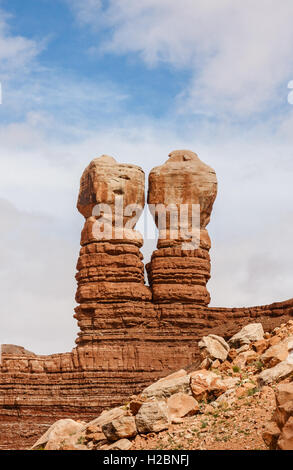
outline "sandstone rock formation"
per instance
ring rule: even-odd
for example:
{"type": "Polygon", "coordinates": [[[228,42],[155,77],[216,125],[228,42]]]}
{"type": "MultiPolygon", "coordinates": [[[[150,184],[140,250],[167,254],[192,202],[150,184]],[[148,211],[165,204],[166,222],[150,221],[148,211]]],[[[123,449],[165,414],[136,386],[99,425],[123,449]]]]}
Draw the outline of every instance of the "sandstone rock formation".
{"type": "Polygon", "coordinates": [[[101,340],[100,329],[115,327],[116,315],[109,316],[107,307],[103,305],[119,302],[127,303],[123,307],[124,311],[132,308],[136,301],[144,301],[152,299],[149,289],[144,284],[144,266],[142,262],[142,256],[139,249],[142,245],[142,237],[134,228],[134,224],[129,228],[133,213],[125,210],[133,207],[138,208],[137,219],[144,206],[144,173],[139,166],[124,164],[118,164],[114,158],[105,155],[93,160],[85,170],[81,178],[80,189],[77,207],[86,220],[81,237],[81,248],[77,266],[78,272],[76,276],[78,284],[76,300],[81,305],[76,308],[75,317],[81,330],[77,342],[80,345],[101,340]]]}
{"type": "Polygon", "coordinates": [[[32,352],[27,350],[21,346],[8,344],[2,344],[0,347],[0,351],[1,355],[3,354],[7,354],[15,356],[19,355],[20,356],[34,356],[36,355],[32,352]]]}
{"type": "MultiPolygon", "coordinates": [[[[188,205],[200,203],[200,247],[190,250],[183,249],[184,237],[171,238],[170,229],[174,227],[167,224],[167,238],[161,238],[148,267],[150,287],[144,284],[144,270],[140,248],[143,240],[134,227],[131,208],[144,207],[144,172],[136,165],[118,164],[112,157],[104,156],[93,160],[83,173],[77,208],[86,219],[81,238],[81,248],[77,266],[77,306],[75,315],[80,329],[74,350],[68,353],[39,356],[11,345],[6,345],[2,350],[0,369],[0,413],[1,449],[27,447],[53,422],[61,418],[91,419],[110,406],[119,406],[126,398],[150,385],[156,380],[176,370],[181,369],[176,383],[155,384],[158,401],[175,393],[191,393],[185,368],[201,364],[203,358],[197,342],[203,337],[223,336],[222,345],[227,352],[225,341],[249,323],[260,323],[268,331],[289,320],[293,313],[293,299],[266,306],[246,308],[206,308],[210,298],[205,286],[210,274],[209,248],[210,242],[206,229],[216,194],[217,183],[214,171],[201,162],[191,151],[173,152],[167,164],[152,171],[150,178],[149,203],[188,205]],[[119,235],[115,235],[115,224],[109,216],[109,206],[113,215],[124,209],[119,235]]],[[[254,351],[242,351],[241,362],[253,361],[254,351]]],[[[143,400],[132,404],[137,414],[142,406],[143,400]]],[[[214,366],[225,356],[208,358],[214,366]]],[[[94,433],[98,439],[104,436],[100,430],[94,433]]],[[[130,445],[121,438],[121,447],[130,445]]],[[[191,230],[189,217],[185,231],[191,230]]],[[[228,352],[228,360],[232,359],[233,349],[228,352]]]]}
{"type": "Polygon", "coordinates": [[[151,261],[147,267],[149,282],[153,292],[153,298],[155,302],[191,302],[200,305],[208,305],[210,301],[210,296],[206,288],[206,284],[210,277],[210,265],[209,250],[211,245],[210,240],[206,227],[210,220],[211,212],[217,193],[217,181],[215,171],[201,161],[195,153],[185,150],[170,152],[169,159],[164,165],[154,168],[149,175],[149,183],[148,202],[155,221],[159,230],[158,249],[153,253],[151,261]],[[199,208],[199,220],[196,220],[196,214],[192,217],[193,209],[199,208]],[[162,223],[164,211],[166,211],[166,220],[162,223]]]}
{"type": "MultiPolygon", "coordinates": [[[[269,365],[261,362],[262,352],[258,351],[259,347],[259,340],[250,342],[242,352],[243,347],[230,350],[227,359],[217,359],[217,367],[213,364],[211,370],[192,367],[188,374],[183,368],[155,382],[122,406],[103,412],[95,419],[88,423],[82,423],[67,419],[57,421],[32,447],[48,450],[100,450],[117,448],[123,450],[133,449],[143,440],[145,446],[148,442],[148,438],[155,439],[157,434],[168,430],[167,441],[162,439],[165,445],[172,444],[171,433],[173,424],[182,425],[175,433],[180,440],[173,442],[174,447],[183,449],[182,441],[191,449],[201,448],[202,443],[208,442],[204,438],[208,433],[214,448],[220,443],[227,442],[227,448],[231,442],[232,449],[254,449],[256,445],[255,439],[261,440],[260,432],[266,423],[267,427],[263,435],[264,440],[269,448],[289,450],[293,450],[293,393],[292,382],[277,385],[276,396],[277,408],[273,415],[273,421],[267,422],[264,411],[269,406],[271,410],[274,403],[273,396],[275,385],[258,388],[256,384],[262,368],[270,370],[269,365]],[[236,365],[244,353],[246,358],[239,369],[236,365]],[[249,360],[251,356],[247,353],[254,354],[254,361],[249,360]],[[242,423],[238,419],[242,415],[242,423]],[[270,397],[270,403],[266,400],[270,397]],[[116,444],[113,448],[113,440],[116,444]]],[[[262,350],[270,350],[270,343],[290,338],[293,328],[293,320],[274,329],[272,333],[266,333],[262,350]]],[[[218,337],[219,344],[225,343],[224,338],[218,337]]],[[[255,326],[250,324],[251,330],[255,326]]],[[[290,379],[293,379],[293,370],[290,379]]]]}

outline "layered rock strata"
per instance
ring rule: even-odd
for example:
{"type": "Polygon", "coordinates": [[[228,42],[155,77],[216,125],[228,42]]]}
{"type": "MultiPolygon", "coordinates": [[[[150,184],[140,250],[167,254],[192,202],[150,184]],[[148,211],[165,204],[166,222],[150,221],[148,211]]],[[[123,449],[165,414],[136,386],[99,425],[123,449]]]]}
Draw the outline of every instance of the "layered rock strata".
{"type": "MultiPolygon", "coordinates": [[[[93,160],[83,173],[77,208],[86,219],[81,238],[81,249],[77,267],[77,306],[75,315],[80,328],[76,348],[70,353],[39,356],[17,347],[3,347],[0,368],[0,448],[18,448],[28,446],[56,419],[66,417],[91,418],[107,407],[121,404],[128,397],[164,375],[197,362],[199,355],[197,343],[201,337],[213,334],[229,338],[249,322],[261,322],[265,330],[269,331],[293,316],[293,300],[268,306],[234,309],[208,308],[209,297],[206,286],[210,270],[209,250],[210,242],[205,228],[208,222],[216,193],[215,173],[199,161],[191,151],[171,153],[170,162],[174,166],[174,194],[178,196],[178,203],[201,203],[200,246],[192,250],[183,250],[181,244],[186,238],[170,238],[160,239],[149,266],[150,288],[144,285],[144,273],[141,252],[142,238],[134,228],[140,210],[144,205],[144,172],[135,165],[118,164],[113,158],[106,156],[93,160]],[[121,223],[114,225],[113,216],[123,208],[121,223]],[[192,167],[190,177],[186,171],[186,164],[192,167]],[[133,220],[132,208],[136,216],[133,220]]],[[[165,204],[176,199],[170,188],[168,169],[165,179],[161,179],[160,172],[154,171],[149,193],[149,202],[165,204]],[[159,186],[171,198],[165,199],[159,195],[159,186]]]]}
{"type": "Polygon", "coordinates": [[[206,285],[210,277],[210,261],[209,252],[211,244],[206,227],[209,223],[212,209],[217,193],[217,178],[214,170],[202,162],[195,153],[185,150],[170,152],[169,159],[163,165],[155,168],[150,172],[149,181],[148,203],[159,231],[157,250],[153,254],[151,260],[147,267],[149,281],[155,302],[190,302],[205,306],[209,304],[210,298],[206,285]]]}
{"type": "Polygon", "coordinates": [[[109,310],[104,304],[110,304],[114,306],[117,302],[125,304],[121,309],[131,310],[137,301],[142,302],[151,300],[151,293],[144,283],[144,267],[140,250],[143,243],[141,234],[133,228],[144,207],[145,197],[144,171],[136,165],[118,164],[113,157],[104,155],[99,158],[94,159],[85,170],[81,179],[77,208],[85,218],[85,223],[81,237],[81,248],[77,266],[77,273],[76,277],[78,285],[76,296],[76,301],[80,304],[76,309],[75,317],[78,321],[80,332],[76,343],[82,345],[86,343],[101,340],[101,332],[107,324],[109,329],[115,328],[115,315],[106,315],[109,310]]]}

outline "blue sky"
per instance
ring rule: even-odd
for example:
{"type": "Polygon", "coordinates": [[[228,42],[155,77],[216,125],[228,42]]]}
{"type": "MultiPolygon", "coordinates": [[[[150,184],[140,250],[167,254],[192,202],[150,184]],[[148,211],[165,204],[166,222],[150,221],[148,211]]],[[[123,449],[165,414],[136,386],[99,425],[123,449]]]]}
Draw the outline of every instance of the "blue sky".
{"type": "MultiPolygon", "coordinates": [[[[99,47],[110,33],[108,28],[103,28],[99,31],[87,26],[81,25],[75,17],[74,13],[63,0],[29,0],[25,1],[2,1],[2,8],[12,16],[8,20],[11,34],[18,35],[31,39],[40,46],[37,63],[30,70],[30,75],[34,83],[46,80],[47,75],[52,78],[52,86],[58,77],[62,76],[62,83],[66,85],[66,79],[81,87],[86,86],[94,88],[97,94],[99,89],[107,88],[118,95],[111,99],[119,99],[119,113],[145,115],[155,118],[164,117],[172,107],[172,103],[183,88],[190,74],[188,67],[179,70],[167,63],[161,63],[160,67],[152,66],[146,66],[136,54],[126,54],[120,55],[99,52],[99,47]]],[[[91,119],[91,126],[98,125],[101,118],[108,118],[107,108],[102,111],[95,108],[95,104],[99,105],[99,101],[95,101],[94,94],[91,105],[87,102],[87,106],[81,109],[83,119],[91,119]]],[[[31,109],[50,109],[53,113],[58,103],[51,104],[42,102],[41,108],[37,103],[31,103],[31,109]]],[[[68,100],[72,99],[72,108],[79,108],[79,104],[69,95],[68,100]]],[[[25,112],[26,108],[18,110],[25,112]]],[[[29,87],[26,92],[31,93],[29,87]]]]}
{"type": "MultiPolygon", "coordinates": [[[[288,84],[293,78],[293,5],[291,0],[258,0],[196,0],[107,0],[0,0],[0,78],[4,100],[0,106],[0,214],[2,222],[0,261],[0,284],[2,304],[0,319],[1,342],[20,344],[41,354],[72,349],[76,328],[73,313],[76,284],[74,278],[82,219],[75,209],[80,175],[91,159],[102,154],[112,155],[119,161],[139,164],[148,173],[152,167],[164,163],[170,150],[188,148],[198,153],[201,159],[216,169],[219,182],[219,192],[209,227],[212,243],[212,278],[209,284],[213,305],[226,306],[262,304],[292,297],[292,241],[293,105],[288,103],[288,84]]],[[[154,247],[154,241],[145,240],[144,255],[147,262],[154,247]]]]}

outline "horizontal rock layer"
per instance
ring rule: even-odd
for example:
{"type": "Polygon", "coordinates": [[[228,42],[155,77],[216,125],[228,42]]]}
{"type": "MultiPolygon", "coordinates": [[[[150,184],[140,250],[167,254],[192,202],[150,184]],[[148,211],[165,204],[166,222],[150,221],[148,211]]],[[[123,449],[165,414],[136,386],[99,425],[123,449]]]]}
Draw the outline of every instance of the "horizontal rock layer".
{"type": "Polygon", "coordinates": [[[82,328],[78,341],[78,345],[71,353],[57,354],[49,356],[38,356],[16,349],[4,348],[0,370],[0,422],[1,448],[14,448],[27,447],[55,420],[64,417],[83,418],[88,419],[96,416],[101,409],[121,404],[132,394],[138,392],[157,379],[175,370],[189,366],[197,361],[199,353],[197,342],[201,337],[212,333],[229,338],[243,326],[252,321],[261,322],[265,330],[269,331],[293,316],[293,300],[266,306],[247,308],[201,308],[192,304],[154,304],[150,302],[121,302],[116,304],[100,303],[90,306],[100,314],[93,317],[86,308],[75,313],[82,328]]]}
{"type": "Polygon", "coordinates": [[[149,175],[148,204],[159,232],[157,249],[153,254],[150,262],[146,268],[154,302],[192,302],[206,307],[210,302],[210,295],[206,287],[208,281],[210,277],[210,262],[209,251],[211,247],[211,243],[206,227],[209,222],[213,206],[217,193],[217,180],[215,172],[212,168],[202,162],[195,153],[187,150],[177,150],[169,154],[169,158],[163,165],[153,168],[149,175]]]}
{"type": "Polygon", "coordinates": [[[210,295],[206,288],[206,284],[210,278],[210,270],[211,266],[209,253],[210,245],[210,240],[206,230],[201,230],[200,245],[198,249],[194,250],[183,250],[180,245],[171,242],[168,247],[161,247],[163,242],[158,242],[159,248],[153,252],[150,263],[146,265],[150,287],[152,291],[154,302],[162,303],[179,302],[193,302],[197,305],[208,305],[210,301],[210,295]]]}
{"type": "MultiPolygon", "coordinates": [[[[268,306],[243,309],[208,308],[210,297],[206,287],[210,274],[210,239],[206,229],[217,192],[217,179],[214,171],[198,159],[197,154],[185,150],[171,153],[168,162],[151,170],[148,201],[152,205],[160,205],[161,211],[171,204],[188,206],[188,215],[181,238],[175,240],[171,235],[174,228],[172,216],[167,221],[167,238],[160,237],[155,251],[147,268],[150,286],[145,286],[143,258],[140,252],[142,237],[134,228],[136,220],[132,220],[131,206],[144,208],[144,172],[136,165],[120,164],[111,157],[105,155],[92,161],[82,175],[77,207],[86,220],[81,236],[81,248],[77,265],[77,286],[75,315],[80,330],[76,341],[77,346],[71,353],[37,356],[22,348],[7,345],[3,348],[0,369],[0,416],[1,448],[29,447],[48,426],[59,418],[95,418],[102,409],[122,404],[128,397],[160,378],[178,369],[187,368],[199,360],[198,340],[212,333],[227,338],[238,332],[241,327],[253,321],[261,322],[267,331],[287,320],[293,313],[293,300],[268,306]],[[200,243],[189,250],[183,247],[184,235],[193,233],[192,205],[200,205],[200,243]],[[120,221],[119,234],[115,233],[117,216],[120,221]],[[99,204],[107,205],[103,210],[99,204]]],[[[156,213],[152,213],[161,236],[162,232],[156,213]]]]}

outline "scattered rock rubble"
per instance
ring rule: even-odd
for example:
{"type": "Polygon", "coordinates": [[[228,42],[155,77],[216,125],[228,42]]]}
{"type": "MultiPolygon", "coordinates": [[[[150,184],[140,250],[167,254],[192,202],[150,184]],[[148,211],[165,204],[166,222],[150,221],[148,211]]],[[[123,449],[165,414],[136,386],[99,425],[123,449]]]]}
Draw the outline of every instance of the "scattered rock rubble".
{"type": "Polygon", "coordinates": [[[227,342],[219,336],[211,335],[203,337],[199,343],[202,361],[198,369],[186,371],[182,369],[153,383],[138,395],[132,396],[125,405],[104,411],[95,419],[88,423],[65,419],[55,422],[31,449],[60,450],[199,449],[272,449],[293,450],[293,359],[289,352],[293,349],[293,319],[268,333],[264,332],[261,324],[255,323],[247,325],[227,342]]]}

